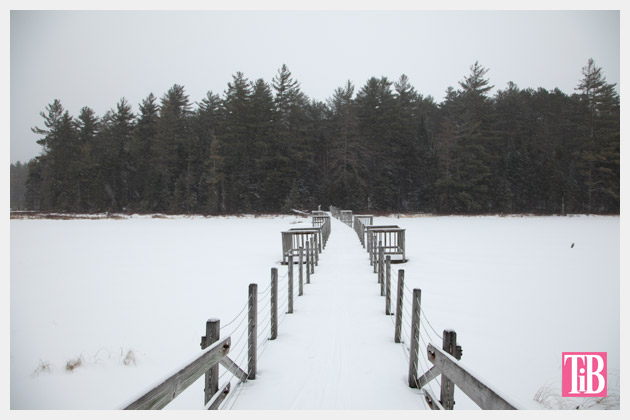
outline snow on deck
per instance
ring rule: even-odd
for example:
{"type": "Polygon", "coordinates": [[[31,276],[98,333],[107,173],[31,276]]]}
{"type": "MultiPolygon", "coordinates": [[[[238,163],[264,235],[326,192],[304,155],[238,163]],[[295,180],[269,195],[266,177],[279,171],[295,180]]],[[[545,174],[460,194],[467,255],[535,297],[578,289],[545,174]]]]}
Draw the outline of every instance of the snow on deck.
{"type": "MultiPolygon", "coordinates": [[[[278,338],[268,343],[263,355],[259,358],[257,378],[241,385],[232,399],[224,408],[247,409],[424,409],[420,391],[408,388],[407,379],[408,365],[401,345],[393,342],[393,317],[384,315],[384,298],[380,296],[380,288],[369,264],[368,253],[362,248],[354,230],[333,218],[331,236],[309,285],[304,284],[304,294],[295,300],[294,313],[286,316],[280,325],[278,338]]],[[[296,269],[295,282],[298,278],[296,269]]]]}

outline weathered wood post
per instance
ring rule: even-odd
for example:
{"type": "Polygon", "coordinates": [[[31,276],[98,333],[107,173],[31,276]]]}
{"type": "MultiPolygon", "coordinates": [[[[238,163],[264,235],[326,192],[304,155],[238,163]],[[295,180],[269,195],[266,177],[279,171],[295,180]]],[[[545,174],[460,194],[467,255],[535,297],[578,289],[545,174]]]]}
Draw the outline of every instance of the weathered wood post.
{"type": "MultiPolygon", "coordinates": [[[[378,273],[378,260],[380,249],[382,246],[382,240],[379,240],[377,244],[373,244],[374,266],[373,264],[373,267],[374,273],[378,273]]],[[[379,276],[379,280],[380,282],[380,278],[379,276]]]]}
{"type": "Polygon", "coordinates": [[[310,277],[311,271],[310,273],[311,267],[310,269],[311,264],[310,247],[309,241],[306,241],[306,253],[305,251],[306,259],[305,263],[306,277],[306,282],[310,284],[310,277]]]}
{"type": "Polygon", "coordinates": [[[391,315],[391,256],[388,255],[386,258],[385,271],[386,271],[385,276],[385,315],[391,315]]]}
{"type": "Polygon", "coordinates": [[[403,308],[404,279],[404,270],[398,270],[397,295],[396,307],[395,322],[395,338],[394,336],[395,343],[400,343],[401,339],[403,308]]]}
{"type": "MultiPolygon", "coordinates": [[[[455,386],[453,382],[448,379],[443,373],[442,373],[440,402],[445,410],[452,410],[455,404],[454,397],[454,390],[455,386]]],[[[461,347],[458,348],[456,343],[457,339],[457,335],[455,331],[451,330],[443,330],[443,344],[442,349],[459,360],[461,357],[461,347]]]]}
{"type": "Polygon", "coordinates": [[[420,316],[420,311],[421,289],[413,289],[412,312],[411,328],[410,341],[411,339],[410,348],[410,353],[409,374],[408,379],[409,387],[413,388],[417,388],[418,368],[419,342],[420,316]]]}
{"type": "MultiPolygon", "coordinates": [[[[219,371],[218,364],[209,369],[205,374],[204,401],[204,405],[207,404],[218,390],[219,371]]],[[[201,338],[201,350],[205,349],[216,342],[220,339],[220,320],[216,319],[209,319],[206,323],[206,335],[201,338]]]]}
{"type": "MultiPolygon", "coordinates": [[[[309,263],[311,274],[313,274],[315,269],[315,258],[314,253],[315,249],[313,240],[306,242],[310,245],[310,250],[307,250],[307,254],[309,255],[310,261],[310,265],[309,263]]],[[[307,283],[310,283],[310,279],[308,279],[307,283]]]]}
{"type": "Polygon", "coordinates": [[[379,244],[379,248],[378,271],[378,275],[381,292],[381,296],[385,296],[385,292],[384,269],[384,248],[380,242],[379,244]]]}
{"type": "Polygon", "coordinates": [[[271,270],[271,325],[270,340],[276,339],[278,334],[278,270],[274,266],[271,270]]]}
{"type": "MultiPolygon", "coordinates": [[[[303,286],[304,282],[303,281],[303,276],[301,271],[300,273],[298,285],[298,296],[302,296],[303,294],[303,286]]],[[[307,264],[307,268],[308,266],[308,254],[309,242],[307,241],[306,240],[307,259],[306,258],[307,264]]],[[[307,270],[307,280],[308,278],[308,268],[307,270]]]]}
{"type": "Polygon", "coordinates": [[[299,258],[299,283],[301,284],[303,283],[304,269],[304,248],[300,246],[299,251],[300,251],[299,258]]]}
{"type": "Polygon", "coordinates": [[[257,284],[249,284],[248,322],[248,379],[256,379],[257,363],[257,297],[258,299],[257,284]]]}
{"type": "MultiPolygon", "coordinates": [[[[292,253],[289,257],[288,286],[288,306],[287,313],[292,314],[293,312],[293,285],[294,281],[293,270],[293,256],[292,253]]],[[[300,258],[300,269],[301,267],[301,256],[300,258]]],[[[301,278],[301,271],[300,276],[301,278]]]]}
{"type": "Polygon", "coordinates": [[[320,253],[319,244],[319,233],[315,233],[314,238],[313,249],[315,266],[318,266],[319,258],[319,251],[320,253]]]}
{"type": "Polygon", "coordinates": [[[367,251],[369,255],[370,259],[370,266],[374,265],[373,264],[373,260],[372,243],[372,235],[370,231],[366,231],[367,238],[367,242],[368,246],[367,247],[367,251]]]}

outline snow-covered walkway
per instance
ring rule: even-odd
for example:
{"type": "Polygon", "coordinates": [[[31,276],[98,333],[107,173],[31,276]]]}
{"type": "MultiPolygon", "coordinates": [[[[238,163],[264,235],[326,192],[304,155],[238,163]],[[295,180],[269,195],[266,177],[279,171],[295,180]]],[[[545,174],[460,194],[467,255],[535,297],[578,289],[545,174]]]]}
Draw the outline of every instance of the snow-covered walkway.
{"type": "MultiPolygon", "coordinates": [[[[366,253],[353,230],[332,217],[332,231],[326,248],[320,257],[319,265],[311,277],[311,284],[304,285],[304,294],[295,300],[293,314],[282,317],[277,340],[269,342],[258,362],[257,378],[241,385],[224,408],[246,409],[424,409],[420,392],[407,386],[408,367],[402,346],[393,341],[393,319],[384,314],[384,298],[380,296],[380,289],[366,253]]],[[[286,272],[281,269],[280,276],[286,272]]]]}

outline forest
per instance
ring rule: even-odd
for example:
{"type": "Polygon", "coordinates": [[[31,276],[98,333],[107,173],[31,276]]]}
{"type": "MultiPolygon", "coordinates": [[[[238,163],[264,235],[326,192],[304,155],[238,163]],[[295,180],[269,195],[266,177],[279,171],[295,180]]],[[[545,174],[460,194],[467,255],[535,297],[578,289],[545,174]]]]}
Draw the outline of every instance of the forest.
{"type": "Polygon", "coordinates": [[[41,113],[43,127],[33,127],[43,151],[29,162],[11,164],[11,209],[80,213],[118,212],[184,214],[278,213],[299,209],[310,210],[331,205],[360,212],[417,212],[437,214],[620,214],[620,99],[614,84],[608,83],[600,68],[589,58],[572,93],[520,87],[511,82],[490,96],[493,87],[487,77],[488,69],[476,62],[455,88],[448,87],[441,103],[416,91],[405,74],[396,81],[372,77],[359,89],[350,81],[337,88],[325,102],[309,98],[284,64],[269,84],[261,78],[250,82],[242,72],[235,73],[222,95],[210,91],[200,102],[191,102],[183,86],[175,84],[159,98],[150,93],[134,110],[124,98],[101,117],[86,105],[75,118],[56,99],[41,113]]]}

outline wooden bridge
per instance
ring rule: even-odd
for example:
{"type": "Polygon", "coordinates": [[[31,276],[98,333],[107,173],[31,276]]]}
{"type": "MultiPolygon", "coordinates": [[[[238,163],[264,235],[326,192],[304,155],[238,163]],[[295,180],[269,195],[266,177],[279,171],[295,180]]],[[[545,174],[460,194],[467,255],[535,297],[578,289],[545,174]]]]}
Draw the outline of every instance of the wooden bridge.
{"type": "Polygon", "coordinates": [[[250,284],[246,304],[238,315],[223,326],[218,319],[207,320],[205,336],[201,338],[202,353],[191,362],[153,388],[142,393],[126,405],[126,409],[162,409],[196,380],[204,376],[204,409],[454,409],[456,386],[482,409],[513,409],[517,407],[485,383],[460,362],[463,351],[453,330],[437,333],[421,308],[421,290],[406,287],[404,267],[394,273],[392,266],[393,261],[406,262],[405,229],[390,225],[374,225],[374,217],[331,208],[331,213],[335,218],[335,240],[329,241],[334,219],[327,214],[313,214],[312,227],[282,231],[282,267],[271,269],[270,282],[259,291],[258,284],[250,284]],[[222,330],[231,331],[221,338],[222,330]]]}

